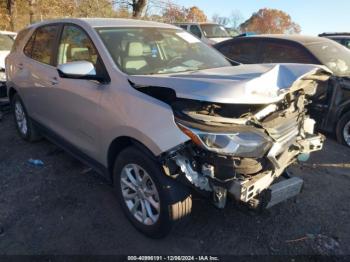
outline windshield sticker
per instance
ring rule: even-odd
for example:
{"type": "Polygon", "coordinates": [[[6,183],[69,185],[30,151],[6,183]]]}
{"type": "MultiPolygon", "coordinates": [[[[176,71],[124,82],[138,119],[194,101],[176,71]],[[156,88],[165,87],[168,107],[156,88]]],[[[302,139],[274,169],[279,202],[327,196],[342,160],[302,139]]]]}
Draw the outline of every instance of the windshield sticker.
{"type": "Polygon", "coordinates": [[[152,57],[155,58],[158,56],[158,50],[156,46],[153,46],[151,50],[152,57]]]}
{"type": "Polygon", "coordinates": [[[185,32],[180,32],[175,34],[177,34],[177,35],[187,42],[191,44],[193,43],[197,43],[201,41],[189,33],[185,32]]]}

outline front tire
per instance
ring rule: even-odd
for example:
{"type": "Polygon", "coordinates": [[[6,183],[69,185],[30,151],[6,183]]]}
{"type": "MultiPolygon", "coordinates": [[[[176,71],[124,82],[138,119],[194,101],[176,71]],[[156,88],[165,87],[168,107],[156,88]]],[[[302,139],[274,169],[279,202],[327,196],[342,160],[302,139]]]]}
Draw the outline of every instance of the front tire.
{"type": "Polygon", "coordinates": [[[172,205],[170,197],[165,189],[166,185],[162,184],[162,176],[165,176],[161,170],[160,165],[145,153],[135,147],[128,147],[119,154],[116,160],[114,168],[113,177],[114,187],[124,212],[133,225],[144,234],[153,238],[160,238],[166,236],[170,231],[174,222],[190,214],[192,207],[192,200],[190,195],[183,200],[172,205]]]}
{"type": "Polygon", "coordinates": [[[341,117],[337,125],[336,133],[338,142],[346,146],[350,147],[350,112],[348,112],[341,117]]]}
{"type": "Polygon", "coordinates": [[[18,94],[15,94],[12,100],[12,106],[17,130],[19,134],[24,140],[32,142],[40,139],[40,135],[29,116],[26,110],[23,102],[18,94]]]}

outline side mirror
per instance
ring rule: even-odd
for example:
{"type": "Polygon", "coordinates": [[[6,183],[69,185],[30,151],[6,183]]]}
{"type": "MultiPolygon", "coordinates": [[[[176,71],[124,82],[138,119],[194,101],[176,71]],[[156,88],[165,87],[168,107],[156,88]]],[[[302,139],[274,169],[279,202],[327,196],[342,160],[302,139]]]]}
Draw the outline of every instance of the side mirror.
{"type": "Polygon", "coordinates": [[[93,80],[102,81],[102,77],[98,76],[95,69],[94,65],[90,62],[86,61],[75,61],[73,62],[69,62],[64,64],[58,65],[57,69],[60,76],[60,77],[64,78],[79,79],[93,80]]]}

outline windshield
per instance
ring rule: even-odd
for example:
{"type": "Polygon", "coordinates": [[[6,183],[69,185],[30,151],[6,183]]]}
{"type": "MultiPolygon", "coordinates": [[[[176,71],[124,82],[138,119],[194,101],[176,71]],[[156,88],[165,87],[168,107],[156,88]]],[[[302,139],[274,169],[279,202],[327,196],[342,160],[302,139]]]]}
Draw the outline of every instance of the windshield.
{"type": "Polygon", "coordinates": [[[173,29],[149,28],[104,28],[97,30],[114,61],[123,72],[132,75],[138,75],[161,74],[174,73],[221,67],[230,66],[229,62],[222,55],[212,48],[206,45],[190,34],[181,30],[173,29]]]}
{"type": "Polygon", "coordinates": [[[11,50],[14,40],[9,36],[8,35],[4,35],[0,34],[0,51],[7,51],[11,50]]]}
{"type": "Polygon", "coordinates": [[[326,66],[335,74],[339,76],[350,76],[350,50],[334,41],[325,41],[323,42],[314,43],[306,45],[311,52],[319,59],[322,64],[326,66]]]}
{"type": "Polygon", "coordinates": [[[230,36],[224,27],[219,25],[213,24],[204,24],[200,25],[205,37],[210,38],[215,38],[230,37],[230,36]]]}

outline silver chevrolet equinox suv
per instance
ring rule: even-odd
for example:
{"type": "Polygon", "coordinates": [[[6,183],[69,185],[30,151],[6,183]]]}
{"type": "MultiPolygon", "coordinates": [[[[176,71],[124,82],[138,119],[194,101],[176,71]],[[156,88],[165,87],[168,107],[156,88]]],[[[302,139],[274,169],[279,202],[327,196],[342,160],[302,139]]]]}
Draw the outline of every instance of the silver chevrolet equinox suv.
{"type": "Polygon", "coordinates": [[[14,46],[6,61],[7,86],[19,134],[26,140],[33,141],[43,136],[53,141],[110,179],[123,210],[128,218],[138,230],[151,237],[161,237],[166,235],[174,222],[183,218],[191,213],[193,193],[199,194],[219,208],[224,208],[228,198],[252,208],[267,208],[299,193],[304,182],[299,178],[287,176],[286,168],[295,161],[307,159],[310,152],[322,149],[324,137],[314,133],[314,121],[307,116],[308,98],[316,93],[318,85],[330,77],[327,69],[311,65],[288,64],[246,65],[233,66],[219,53],[190,34],[175,26],[152,22],[123,19],[63,19],[34,24],[21,31],[16,39],[14,46]]]}

